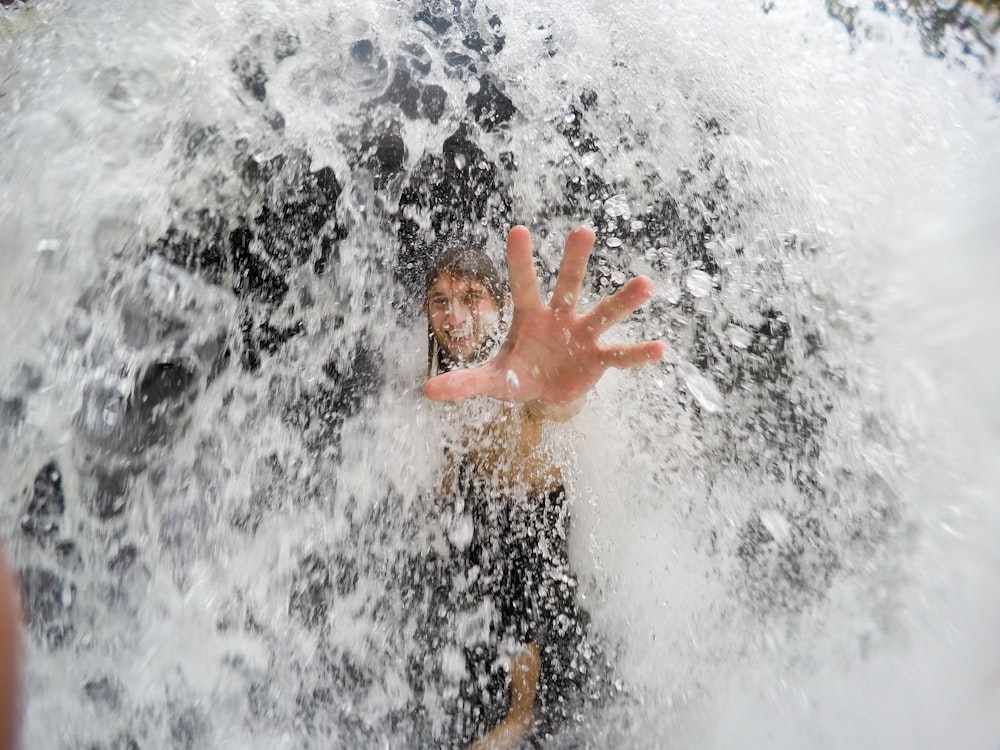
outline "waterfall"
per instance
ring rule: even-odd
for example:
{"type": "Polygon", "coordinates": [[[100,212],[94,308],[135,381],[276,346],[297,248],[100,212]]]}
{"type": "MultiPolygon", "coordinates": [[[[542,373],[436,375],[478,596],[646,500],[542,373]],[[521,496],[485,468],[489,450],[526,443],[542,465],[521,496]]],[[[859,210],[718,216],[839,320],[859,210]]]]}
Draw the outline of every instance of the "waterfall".
{"type": "MultiPolygon", "coordinates": [[[[543,288],[551,290],[565,233],[584,222],[597,232],[582,307],[644,273],[657,283],[653,299],[609,338],[666,341],[670,353],[657,366],[605,375],[577,418],[545,435],[566,477],[578,598],[613,666],[614,698],[549,747],[995,748],[1000,741],[1000,539],[998,224],[1000,125],[994,38],[957,23],[941,32],[937,56],[895,4],[815,2],[634,3],[387,0],[186,0],[113,4],[39,0],[0,8],[0,352],[0,539],[22,582],[26,613],[25,748],[262,748],[419,746],[413,665],[426,656],[416,619],[420,595],[411,562],[428,544],[427,507],[440,482],[454,413],[421,397],[427,357],[420,284],[431,246],[474,239],[500,259],[506,230],[518,222],[531,228],[543,288]]],[[[420,710],[432,724],[446,700],[420,710]]]]}

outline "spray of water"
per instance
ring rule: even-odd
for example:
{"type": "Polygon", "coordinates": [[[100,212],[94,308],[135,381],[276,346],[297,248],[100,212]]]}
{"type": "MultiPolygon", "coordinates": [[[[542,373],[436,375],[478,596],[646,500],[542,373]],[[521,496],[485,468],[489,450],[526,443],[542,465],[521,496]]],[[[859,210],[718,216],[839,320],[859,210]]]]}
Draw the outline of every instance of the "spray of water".
{"type": "Polygon", "coordinates": [[[853,36],[818,3],[696,6],[638,2],[611,11],[598,2],[522,8],[522,4],[210,2],[89,6],[54,1],[1,10],[0,234],[6,239],[0,283],[0,479],[5,547],[22,576],[29,614],[26,747],[201,747],[406,746],[448,706],[426,697],[418,713],[410,665],[422,657],[410,560],[429,543],[426,512],[443,470],[442,446],[457,439],[454,413],[419,397],[427,356],[417,290],[428,243],[444,238],[482,237],[494,254],[512,222],[533,227],[541,272],[551,278],[566,229],[583,220],[599,234],[582,307],[641,272],[656,279],[656,296],[617,337],[665,339],[671,354],[662,366],[605,377],[577,419],[547,435],[567,477],[573,522],[571,555],[597,637],[613,657],[618,700],[583,723],[591,747],[995,747],[1000,737],[1000,593],[997,589],[997,394],[997,112],[990,61],[974,67],[924,56],[912,29],[870,8],[852,14],[853,36]]]}

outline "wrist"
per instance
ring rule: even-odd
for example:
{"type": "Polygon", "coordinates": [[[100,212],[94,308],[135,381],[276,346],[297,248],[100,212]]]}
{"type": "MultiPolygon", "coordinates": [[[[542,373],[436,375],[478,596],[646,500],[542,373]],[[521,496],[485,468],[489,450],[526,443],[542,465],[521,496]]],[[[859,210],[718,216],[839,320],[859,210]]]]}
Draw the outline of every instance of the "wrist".
{"type": "Polygon", "coordinates": [[[578,398],[565,404],[558,404],[537,400],[526,402],[525,407],[530,415],[542,419],[559,422],[566,422],[578,413],[586,400],[586,393],[578,398]]]}

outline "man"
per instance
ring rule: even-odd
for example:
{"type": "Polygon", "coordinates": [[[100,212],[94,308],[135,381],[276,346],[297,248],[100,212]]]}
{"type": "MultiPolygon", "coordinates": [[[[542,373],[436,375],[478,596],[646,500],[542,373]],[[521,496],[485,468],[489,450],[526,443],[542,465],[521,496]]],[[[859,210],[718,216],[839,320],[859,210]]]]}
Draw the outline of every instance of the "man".
{"type": "Polygon", "coordinates": [[[426,306],[430,348],[430,375],[423,392],[432,401],[460,401],[482,395],[501,403],[491,416],[469,421],[460,451],[454,449],[442,487],[443,511],[449,530],[449,574],[439,580],[456,580],[459,591],[449,592],[451,607],[481,613],[489,629],[491,650],[467,635],[462,656],[467,671],[488,670],[503,642],[516,644],[509,662],[509,707],[497,723],[495,690],[487,680],[466,679],[460,699],[461,731],[476,733],[474,748],[514,748],[536,727],[536,709],[540,709],[540,732],[555,732],[569,719],[574,692],[580,692],[578,674],[587,673],[586,618],[574,601],[576,580],[568,566],[566,536],[568,525],[561,474],[543,449],[542,420],[564,421],[577,413],[589,391],[609,367],[638,367],[662,359],[665,347],[660,341],[611,345],[600,342],[600,336],[640,307],[652,295],[652,281],[639,276],[585,314],[577,313],[577,303],[595,237],[591,229],[579,226],[568,235],[553,296],[547,305],[542,302],[533,266],[530,232],[519,225],[508,234],[507,257],[510,280],[510,300],[492,263],[480,252],[452,248],[438,257],[428,273],[426,306]],[[512,302],[513,314],[504,337],[501,312],[512,302]]]}

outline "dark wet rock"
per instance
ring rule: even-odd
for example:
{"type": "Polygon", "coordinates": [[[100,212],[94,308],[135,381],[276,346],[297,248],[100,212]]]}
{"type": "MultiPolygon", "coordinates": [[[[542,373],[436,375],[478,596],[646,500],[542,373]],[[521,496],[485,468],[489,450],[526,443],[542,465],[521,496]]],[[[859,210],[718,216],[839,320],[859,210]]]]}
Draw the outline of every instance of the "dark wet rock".
{"type": "Polygon", "coordinates": [[[436,35],[443,35],[452,27],[453,23],[449,18],[445,17],[444,13],[437,3],[426,3],[413,17],[415,21],[425,23],[436,35]]]}
{"type": "Polygon", "coordinates": [[[560,129],[572,148],[579,154],[599,153],[600,149],[596,137],[584,128],[584,116],[582,111],[573,106],[563,120],[560,129]]]}
{"type": "MultiPolygon", "coordinates": [[[[240,299],[250,303],[241,321],[243,350],[232,352],[226,332],[210,341],[212,364],[208,365],[208,356],[199,356],[211,379],[234,355],[245,369],[253,371],[259,368],[262,352],[272,351],[302,330],[301,323],[277,326],[268,321],[271,312],[283,303],[289,291],[289,275],[311,260],[317,273],[326,272],[337,259],[337,243],[347,235],[346,229],[336,219],[336,207],[343,187],[330,167],[308,171],[308,154],[294,151],[265,160],[253,158],[242,159],[236,167],[247,192],[258,197],[260,208],[256,214],[224,219],[208,212],[197,212],[185,219],[190,228],[183,230],[173,227],[148,249],[172,263],[194,271],[211,284],[228,285],[240,299]]],[[[376,159],[382,159],[386,173],[396,166],[391,142],[378,147],[376,159]]]]}
{"type": "Polygon", "coordinates": [[[174,747],[180,750],[192,750],[196,747],[201,747],[208,735],[210,728],[209,722],[203,714],[194,707],[189,707],[177,712],[170,721],[170,734],[174,747]]]}
{"type": "Polygon", "coordinates": [[[135,407],[138,414],[144,419],[153,420],[157,418],[157,412],[185,399],[190,393],[197,380],[195,372],[183,363],[172,361],[156,362],[144,371],[135,395],[135,407]]]}
{"type": "Polygon", "coordinates": [[[287,191],[262,209],[252,221],[242,217],[229,237],[234,281],[232,290],[239,296],[257,300],[276,307],[288,292],[287,274],[294,268],[306,262],[311,255],[314,241],[320,234],[338,239],[345,234],[340,225],[326,226],[335,216],[337,204],[342,188],[333,170],[327,167],[311,172],[296,174],[294,168],[285,169],[282,162],[259,163],[250,159],[244,173],[244,179],[250,181],[270,181],[286,170],[293,173],[281,175],[291,182],[287,191]]]}
{"type": "Polygon", "coordinates": [[[20,526],[24,533],[41,541],[49,539],[58,534],[61,520],[65,510],[65,498],[63,490],[61,471],[55,462],[50,462],[39,471],[34,480],[30,498],[24,515],[21,520],[20,526]]]}
{"type": "Polygon", "coordinates": [[[108,571],[117,575],[123,575],[131,569],[138,557],[138,550],[134,544],[123,544],[111,557],[107,563],[107,567],[108,571]]]}
{"type": "Polygon", "coordinates": [[[283,299],[288,290],[288,284],[284,277],[272,268],[265,258],[261,257],[253,248],[255,233],[245,220],[241,220],[238,227],[229,236],[232,254],[233,280],[233,290],[239,297],[248,297],[275,306],[283,299]]]}
{"type": "Polygon", "coordinates": [[[357,414],[364,404],[366,399],[376,393],[381,386],[383,369],[380,355],[375,351],[359,344],[355,348],[351,356],[345,360],[335,356],[324,365],[323,372],[330,380],[336,391],[335,405],[337,413],[345,418],[357,414]]]}
{"type": "Polygon", "coordinates": [[[488,132],[493,130],[507,122],[514,116],[516,110],[510,98],[506,96],[488,76],[483,76],[479,78],[480,86],[476,93],[468,95],[466,103],[475,120],[482,128],[488,132]]]}
{"type": "Polygon", "coordinates": [[[270,683],[266,682],[253,682],[248,689],[247,694],[247,701],[251,716],[257,718],[261,718],[273,716],[278,711],[278,704],[272,692],[270,683]]]}
{"type": "Polygon", "coordinates": [[[342,556],[338,556],[335,560],[335,581],[336,591],[339,596],[346,596],[354,592],[357,587],[359,576],[358,566],[354,561],[342,556]]]}
{"type": "Polygon", "coordinates": [[[289,605],[289,614],[298,618],[309,627],[315,627],[323,623],[333,596],[333,585],[327,564],[317,553],[311,553],[302,559],[294,577],[289,605]]]}
{"type": "Polygon", "coordinates": [[[83,560],[82,555],[76,544],[73,540],[64,539],[59,541],[55,545],[54,550],[56,554],[56,559],[62,568],[75,571],[82,569],[83,565],[83,560]]]}
{"type": "Polygon", "coordinates": [[[314,261],[313,266],[314,273],[318,276],[324,275],[330,268],[335,267],[339,264],[340,260],[339,244],[333,237],[327,236],[322,236],[320,243],[320,251],[314,261]]]}
{"type": "Polygon", "coordinates": [[[261,324],[257,330],[257,337],[256,342],[260,349],[269,353],[274,353],[283,345],[292,338],[305,332],[304,322],[300,320],[291,325],[281,328],[265,323],[261,324]]]}
{"type": "Polygon", "coordinates": [[[402,63],[406,62],[401,60],[394,70],[393,78],[383,95],[374,102],[387,102],[396,105],[406,118],[413,120],[418,119],[426,119],[436,124],[444,112],[447,98],[445,90],[437,85],[425,85],[415,81],[409,69],[402,63]]]}
{"type": "Polygon", "coordinates": [[[75,586],[67,583],[55,573],[43,568],[32,567],[20,570],[20,580],[22,588],[25,618],[31,632],[45,642],[50,649],[56,649],[66,644],[73,636],[74,631],[70,615],[76,592],[75,586]]]}
{"type": "Polygon", "coordinates": [[[267,95],[266,86],[268,77],[260,62],[254,58],[254,52],[248,47],[243,47],[231,64],[231,69],[238,77],[244,88],[258,101],[264,102],[267,95]]]}
{"type": "MultiPolygon", "coordinates": [[[[298,229],[298,240],[309,239],[334,217],[337,203],[343,188],[331,167],[323,167],[318,170],[302,174],[285,197],[280,209],[281,230],[285,232],[298,229]]],[[[278,227],[268,227],[274,230],[278,227]]]]}
{"type": "Polygon", "coordinates": [[[191,123],[185,126],[183,134],[186,156],[191,159],[200,156],[214,154],[222,143],[218,127],[213,125],[203,126],[191,123]]]}
{"type": "Polygon", "coordinates": [[[25,401],[20,397],[8,398],[4,398],[0,397],[0,428],[7,427],[11,427],[21,423],[24,419],[26,411],[25,401]]]}
{"type": "Polygon", "coordinates": [[[341,428],[345,420],[361,412],[370,399],[374,398],[383,383],[383,369],[380,353],[358,343],[349,354],[334,357],[323,368],[328,380],[316,384],[312,389],[301,394],[285,411],[284,418],[287,423],[302,430],[307,445],[318,450],[339,450],[341,428]]]}
{"type": "Polygon", "coordinates": [[[474,63],[473,58],[463,53],[455,51],[450,51],[445,53],[445,61],[450,68],[464,68],[475,74],[476,70],[474,63]]]}
{"type": "MultiPolygon", "coordinates": [[[[197,393],[199,379],[194,369],[187,362],[173,361],[163,361],[152,364],[144,371],[126,409],[125,426],[128,448],[134,453],[140,453],[152,446],[165,444],[180,427],[197,393]]],[[[104,479],[100,512],[113,513],[121,496],[121,473],[110,472],[104,479]]]]}
{"type": "Polygon", "coordinates": [[[408,60],[409,64],[413,71],[421,77],[425,77],[430,73],[432,66],[431,61],[428,59],[415,57],[408,60]]]}
{"type": "Polygon", "coordinates": [[[35,392],[41,388],[44,382],[44,374],[41,368],[29,362],[23,362],[16,368],[11,384],[15,392],[30,393],[35,392]]]}
{"type": "Polygon", "coordinates": [[[140,746],[136,739],[132,735],[125,733],[117,736],[110,744],[108,750],[140,750],[140,746]]]}
{"type": "Polygon", "coordinates": [[[364,65],[371,64],[375,59],[375,45],[368,39],[361,39],[352,44],[350,53],[353,60],[358,63],[364,65]]]}
{"type": "Polygon", "coordinates": [[[445,112],[447,100],[447,94],[444,88],[433,84],[425,86],[421,92],[420,99],[421,108],[424,114],[430,122],[436,124],[445,112]]]}
{"type": "Polygon", "coordinates": [[[87,438],[101,446],[116,446],[121,442],[127,410],[126,400],[117,389],[103,382],[90,382],[84,386],[81,405],[76,421],[78,427],[87,438]]]}
{"type": "Polygon", "coordinates": [[[418,58],[427,58],[427,51],[425,47],[420,44],[411,42],[405,42],[400,45],[401,50],[402,49],[411,55],[418,58]]]}
{"type": "Polygon", "coordinates": [[[784,315],[774,309],[766,309],[764,313],[764,321],[753,329],[753,337],[748,351],[760,364],[751,371],[753,379],[760,381],[774,381],[780,378],[787,379],[789,375],[786,347],[791,335],[790,325],[784,315]]]}
{"type": "Polygon", "coordinates": [[[405,165],[407,152],[405,142],[396,128],[379,133],[365,140],[362,144],[361,148],[363,155],[361,163],[369,172],[377,189],[382,189],[394,178],[401,174],[405,165]]]}
{"type": "Polygon", "coordinates": [[[444,141],[440,155],[429,154],[423,158],[404,187],[399,200],[399,236],[402,246],[398,255],[395,270],[397,278],[410,295],[421,295],[426,265],[440,248],[453,241],[469,242],[484,238],[491,233],[502,234],[509,227],[511,216],[511,201],[508,188],[500,181],[497,168],[470,136],[467,127],[461,127],[444,141]],[[412,219],[412,215],[425,215],[430,217],[430,233],[412,219]]]}
{"type": "Polygon", "coordinates": [[[741,541],[737,554],[744,567],[747,586],[742,592],[754,609],[763,612],[799,612],[824,596],[834,575],[840,567],[840,559],[828,533],[819,519],[811,516],[791,516],[787,519],[776,514],[771,521],[762,514],[751,519],[740,532],[741,541]]]}
{"type": "Polygon", "coordinates": [[[473,31],[472,33],[466,34],[462,41],[463,46],[476,52],[481,52],[486,48],[487,44],[478,31],[473,31]]]}
{"type": "Polygon", "coordinates": [[[122,733],[117,735],[106,744],[95,744],[87,746],[87,750],[140,750],[140,746],[136,739],[129,733],[122,733]]]}
{"type": "Polygon", "coordinates": [[[286,29],[282,29],[275,32],[273,39],[274,47],[274,56],[275,62],[279,62],[298,53],[301,42],[298,35],[286,29]]]}
{"type": "Polygon", "coordinates": [[[267,160],[262,160],[253,155],[242,162],[238,168],[239,174],[244,184],[249,188],[262,190],[278,175],[288,162],[287,158],[281,153],[267,160]]]}
{"type": "Polygon", "coordinates": [[[87,680],[83,687],[84,692],[90,701],[101,708],[113,711],[120,707],[122,689],[120,683],[112,676],[105,675],[100,677],[87,680]]]}
{"type": "Polygon", "coordinates": [[[205,214],[201,217],[199,234],[194,234],[171,227],[166,232],[163,237],[151,246],[150,251],[159,255],[171,263],[195,271],[210,284],[223,284],[231,268],[228,251],[223,238],[223,224],[216,218],[205,214]]]}
{"type": "Polygon", "coordinates": [[[286,123],[284,116],[279,110],[270,110],[264,114],[264,121],[276,132],[280,133],[284,130],[286,123]]]}
{"type": "Polygon", "coordinates": [[[304,323],[300,320],[291,325],[279,328],[267,322],[257,324],[254,319],[247,314],[244,318],[241,328],[244,347],[241,360],[242,368],[252,372],[259,369],[261,352],[273,354],[290,339],[301,334],[305,331],[304,323]]]}
{"type": "Polygon", "coordinates": [[[206,507],[200,504],[192,504],[172,510],[161,517],[159,540],[165,547],[182,548],[199,543],[208,525],[208,515],[206,507]]]}

